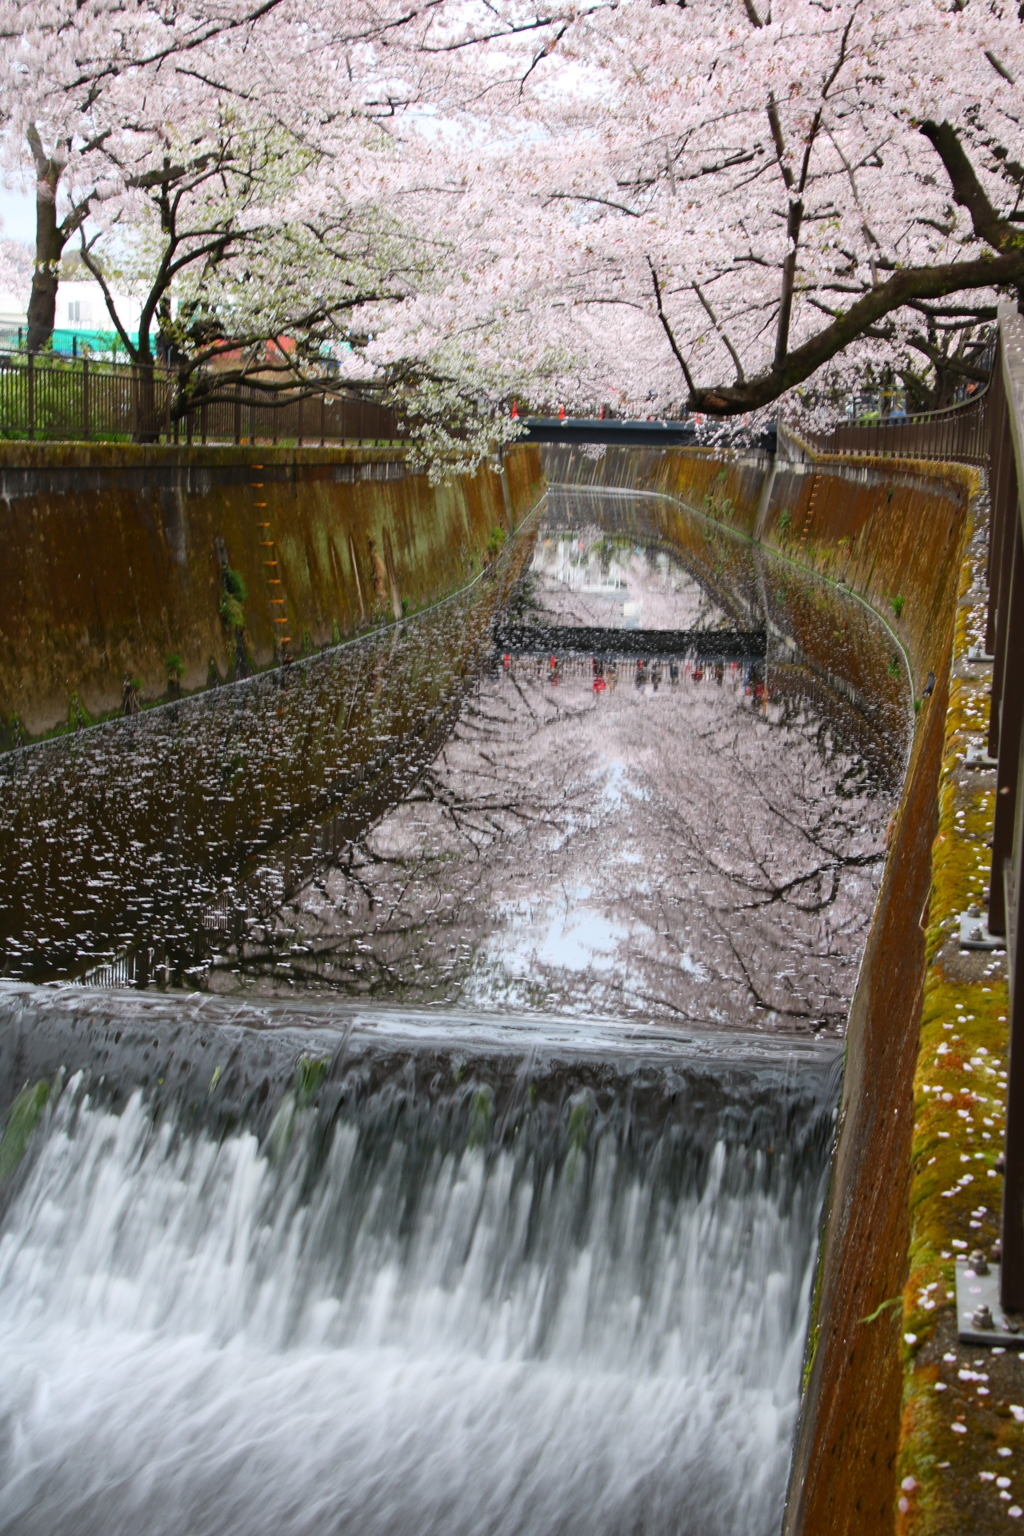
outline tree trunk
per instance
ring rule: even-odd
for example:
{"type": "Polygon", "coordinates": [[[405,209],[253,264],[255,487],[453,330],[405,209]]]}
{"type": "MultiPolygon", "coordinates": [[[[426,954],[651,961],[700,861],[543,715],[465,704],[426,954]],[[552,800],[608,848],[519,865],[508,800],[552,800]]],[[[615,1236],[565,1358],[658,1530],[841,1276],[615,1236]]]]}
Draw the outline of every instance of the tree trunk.
{"type": "Polygon", "coordinates": [[[155,368],[152,358],[145,358],[137,367],[137,414],[135,434],[135,441],[143,443],[159,442],[160,420],[157,397],[157,384],[155,368]]]}
{"type": "Polygon", "coordinates": [[[51,159],[40,165],[37,159],[36,214],[36,245],[34,271],[28,309],[28,332],[27,345],[30,353],[37,353],[47,345],[54,330],[59,266],[67,236],[58,222],[56,193],[61,167],[51,159]]]}

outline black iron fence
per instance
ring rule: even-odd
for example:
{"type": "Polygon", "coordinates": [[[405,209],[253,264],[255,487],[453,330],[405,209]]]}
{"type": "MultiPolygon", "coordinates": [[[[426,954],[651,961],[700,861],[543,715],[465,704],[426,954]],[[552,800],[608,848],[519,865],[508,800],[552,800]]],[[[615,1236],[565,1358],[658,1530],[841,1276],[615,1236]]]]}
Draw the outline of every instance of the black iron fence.
{"type": "Polygon", "coordinates": [[[210,442],[233,443],[291,443],[297,446],[347,442],[391,442],[403,439],[396,412],[375,402],[348,394],[292,392],[277,396],[250,384],[218,383],[215,375],[204,378],[205,398],[189,408],[176,399],[176,376],[162,369],[0,352],[0,438],[36,441],[210,442]]]}

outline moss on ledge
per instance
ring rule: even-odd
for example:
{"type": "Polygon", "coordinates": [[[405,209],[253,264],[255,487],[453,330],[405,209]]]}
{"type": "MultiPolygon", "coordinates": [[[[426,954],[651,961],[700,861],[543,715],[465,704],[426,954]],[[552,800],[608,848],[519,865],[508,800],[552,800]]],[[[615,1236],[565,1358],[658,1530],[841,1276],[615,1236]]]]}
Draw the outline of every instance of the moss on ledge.
{"type": "Polygon", "coordinates": [[[962,569],[939,801],[939,826],[933,849],[933,881],[927,917],[927,958],[916,1072],[911,1174],[909,1272],[903,1297],[904,1373],[896,1530],[903,1536],[947,1536],[1012,1529],[1024,1503],[1024,1432],[1010,1409],[1024,1400],[1024,1379],[1016,1356],[958,1345],[955,1306],[955,1255],[980,1247],[990,1252],[999,1237],[1003,1182],[995,1164],[1004,1142],[1007,994],[1004,955],[960,951],[958,915],[973,902],[982,903],[987,888],[994,803],[994,775],[964,768],[967,747],[988,730],[989,672],[964,666],[979,614],[966,595],[983,571],[983,551],[969,546],[962,569]],[[1008,1488],[999,1489],[995,1477],[1009,1478],[1008,1488]]]}

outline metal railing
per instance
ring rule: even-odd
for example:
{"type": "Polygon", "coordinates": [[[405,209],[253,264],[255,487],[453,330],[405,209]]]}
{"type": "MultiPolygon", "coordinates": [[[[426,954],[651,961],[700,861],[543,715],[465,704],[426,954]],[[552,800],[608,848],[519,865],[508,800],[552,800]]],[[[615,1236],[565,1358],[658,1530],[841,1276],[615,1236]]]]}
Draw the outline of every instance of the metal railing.
{"type": "Polygon", "coordinates": [[[226,383],[218,386],[215,375],[204,380],[208,390],[203,400],[185,411],[175,397],[176,377],[164,369],[0,352],[0,439],[38,441],[75,441],[269,443],[319,444],[349,442],[389,442],[403,440],[396,412],[375,402],[350,395],[321,393],[273,395],[252,385],[226,383]]]}
{"type": "Polygon", "coordinates": [[[870,423],[843,423],[824,434],[808,434],[808,440],[817,452],[940,460],[953,460],[981,465],[987,461],[989,448],[988,421],[989,386],[984,386],[974,398],[939,410],[902,416],[893,415],[870,423]]]}
{"type": "Polygon", "coordinates": [[[1022,739],[1024,708],[1024,538],[1022,531],[1024,465],[1024,320],[1010,304],[999,304],[999,347],[990,392],[989,490],[991,503],[986,652],[994,657],[988,755],[997,759],[988,926],[991,935],[1005,937],[1009,986],[1009,1054],[1000,1289],[1003,1309],[1024,1313],[1024,978],[1020,969],[1024,954],[1024,904],[1020,899],[1024,859],[1024,781],[1022,739]]]}

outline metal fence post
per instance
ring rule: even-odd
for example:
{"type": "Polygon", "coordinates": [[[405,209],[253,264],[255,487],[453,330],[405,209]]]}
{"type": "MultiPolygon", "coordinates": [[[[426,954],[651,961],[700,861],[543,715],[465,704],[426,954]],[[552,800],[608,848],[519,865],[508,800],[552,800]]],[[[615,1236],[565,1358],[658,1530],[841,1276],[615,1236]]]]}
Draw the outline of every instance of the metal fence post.
{"type": "Polygon", "coordinates": [[[983,405],[989,430],[989,485],[992,504],[989,559],[990,597],[989,632],[996,636],[991,700],[992,724],[990,740],[998,743],[989,911],[989,931],[1005,934],[1009,988],[1008,1028],[1009,1046],[1000,1280],[1000,1302],[1007,1312],[1024,1312],[1024,990],[1018,964],[1024,952],[1024,905],[1020,898],[1024,858],[1024,777],[1020,771],[1024,752],[1024,664],[1024,538],[1020,504],[1024,403],[1024,377],[1007,347],[1021,339],[1021,321],[1008,305],[1000,305],[1000,342],[988,402],[983,405]]]}
{"type": "Polygon", "coordinates": [[[1014,508],[1015,533],[1013,571],[1010,584],[1007,643],[1008,651],[1002,693],[999,765],[996,797],[998,832],[993,835],[992,895],[999,888],[1002,899],[1010,988],[1008,1077],[1000,1287],[1003,1307],[1024,1312],[1024,988],[1018,965],[1024,950],[1021,942],[1024,907],[1019,894],[1024,858],[1024,823],[1019,813],[1022,701],[1024,670],[1020,663],[1024,641],[1024,548],[1018,508],[1014,508]]]}
{"type": "MultiPolygon", "coordinates": [[[[1001,552],[1007,536],[1007,509],[1006,486],[1012,452],[1001,364],[1001,353],[997,352],[989,398],[990,408],[986,422],[990,428],[988,445],[990,514],[989,527],[989,545],[986,574],[989,591],[989,601],[986,625],[985,647],[988,654],[994,654],[998,619],[1001,552]]],[[[994,739],[990,731],[990,752],[994,751],[994,739]]],[[[993,697],[997,691],[993,676],[993,697]]]]}
{"type": "Polygon", "coordinates": [[[35,379],[34,356],[30,352],[27,358],[27,398],[28,436],[29,440],[34,440],[35,434],[35,379]]]}
{"type": "Polygon", "coordinates": [[[1011,854],[1018,788],[1023,698],[1020,671],[1012,662],[1024,653],[1024,548],[1018,515],[1013,520],[1015,526],[1008,597],[1000,644],[1006,659],[999,694],[992,699],[999,716],[999,744],[990,884],[989,929],[996,934],[1007,933],[1007,916],[1004,888],[1004,865],[1011,854]]]}
{"type": "MultiPolygon", "coordinates": [[[[1021,944],[1024,907],[1020,899],[1020,883],[1024,860],[1024,826],[1018,815],[1015,819],[1010,859],[1006,863],[1004,880],[1007,904],[1007,961],[1010,980],[1009,1047],[1000,1283],[1000,1299],[1005,1309],[1024,1313],[1024,992],[1018,967],[1023,950],[1021,944]]],[[[1020,752],[1019,734],[1014,747],[1020,752]]]]}
{"type": "Polygon", "coordinates": [[[995,475],[990,471],[992,566],[989,576],[992,619],[986,634],[986,643],[994,656],[989,736],[989,753],[994,756],[998,754],[1000,737],[1000,704],[1006,660],[1007,625],[1015,530],[1019,517],[1017,510],[1018,493],[1016,467],[1005,402],[993,432],[993,454],[997,467],[995,475]]]}

